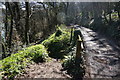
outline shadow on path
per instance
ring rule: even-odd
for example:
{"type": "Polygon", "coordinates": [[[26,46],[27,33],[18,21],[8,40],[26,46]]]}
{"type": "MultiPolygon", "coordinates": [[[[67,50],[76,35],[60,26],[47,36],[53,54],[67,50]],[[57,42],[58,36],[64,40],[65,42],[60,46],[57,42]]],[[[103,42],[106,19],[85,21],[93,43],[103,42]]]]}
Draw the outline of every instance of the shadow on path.
{"type": "Polygon", "coordinates": [[[114,77],[120,77],[120,49],[112,40],[105,38],[105,36],[98,34],[99,33],[93,31],[93,30],[83,27],[81,27],[81,31],[84,38],[85,43],[86,47],[86,56],[88,60],[87,61],[88,66],[89,64],[90,76],[91,77],[99,78],[114,77]]]}

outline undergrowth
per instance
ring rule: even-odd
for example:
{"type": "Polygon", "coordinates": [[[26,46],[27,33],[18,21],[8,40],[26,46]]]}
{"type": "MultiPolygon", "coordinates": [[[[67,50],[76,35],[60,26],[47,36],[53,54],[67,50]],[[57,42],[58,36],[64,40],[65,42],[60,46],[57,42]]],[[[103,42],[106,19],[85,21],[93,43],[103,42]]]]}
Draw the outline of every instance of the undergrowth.
{"type": "Polygon", "coordinates": [[[65,29],[64,30],[59,27],[58,27],[57,31],[51,35],[48,39],[44,40],[42,43],[47,49],[50,53],[49,52],[49,56],[57,59],[64,58],[62,57],[66,54],[63,53],[67,50],[65,49],[68,49],[70,40],[70,32],[65,29]]]}
{"type": "Polygon", "coordinates": [[[83,64],[82,59],[78,60],[76,60],[75,55],[67,55],[69,56],[65,56],[64,60],[63,58],[63,63],[62,64],[63,70],[66,70],[69,75],[74,79],[82,79],[85,73],[85,68],[83,64]]]}
{"type": "Polygon", "coordinates": [[[28,62],[33,62],[31,61],[38,62],[43,62],[47,60],[48,56],[47,52],[43,45],[39,44],[39,45],[32,46],[24,49],[24,50],[17,52],[19,53],[13,54],[10,56],[0,61],[0,65],[1,63],[0,68],[0,76],[5,78],[12,79],[18,74],[19,74],[23,72],[25,67],[26,67],[28,62]]]}

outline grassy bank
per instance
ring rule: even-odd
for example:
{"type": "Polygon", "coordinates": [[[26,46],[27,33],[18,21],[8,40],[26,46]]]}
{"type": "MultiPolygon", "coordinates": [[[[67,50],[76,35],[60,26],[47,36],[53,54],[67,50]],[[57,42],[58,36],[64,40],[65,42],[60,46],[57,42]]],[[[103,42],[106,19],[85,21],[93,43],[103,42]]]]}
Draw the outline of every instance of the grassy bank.
{"type": "Polygon", "coordinates": [[[19,74],[23,72],[25,67],[26,67],[28,62],[29,64],[31,61],[38,62],[42,62],[47,61],[45,60],[49,57],[48,56],[47,52],[44,46],[40,44],[38,45],[36,45],[28,47],[23,50],[18,52],[19,53],[13,54],[10,56],[0,61],[0,65],[1,63],[0,68],[0,76],[5,78],[5,77],[10,79],[14,78],[17,74],[19,74]]]}

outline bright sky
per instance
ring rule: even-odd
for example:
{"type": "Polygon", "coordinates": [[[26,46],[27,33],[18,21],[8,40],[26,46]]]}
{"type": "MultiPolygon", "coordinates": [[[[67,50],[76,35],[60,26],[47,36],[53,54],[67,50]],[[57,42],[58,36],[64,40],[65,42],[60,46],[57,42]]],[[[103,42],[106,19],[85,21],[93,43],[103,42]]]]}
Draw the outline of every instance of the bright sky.
{"type": "Polygon", "coordinates": [[[3,5],[0,1],[0,9],[3,8],[5,9],[5,5],[3,5]]]}

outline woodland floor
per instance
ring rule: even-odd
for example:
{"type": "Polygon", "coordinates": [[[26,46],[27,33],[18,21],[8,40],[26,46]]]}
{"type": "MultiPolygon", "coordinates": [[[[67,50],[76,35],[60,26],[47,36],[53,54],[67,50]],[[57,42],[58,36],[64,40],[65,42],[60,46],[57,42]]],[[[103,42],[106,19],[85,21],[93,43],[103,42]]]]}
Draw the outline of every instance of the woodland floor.
{"type": "Polygon", "coordinates": [[[87,68],[86,72],[87,72],[86,76],[93,78],[105,78],[120,77],[120,49],[110,38],[109,40],[104,37],[106,36],[102,35],[98,34],[98,33],[93,31],[93,30],[83,27],[81,27],[81,31],[83,35],[86,47],[86,60],[87,58],[86,62],[87,62],[86,64],[87,68]]]}

